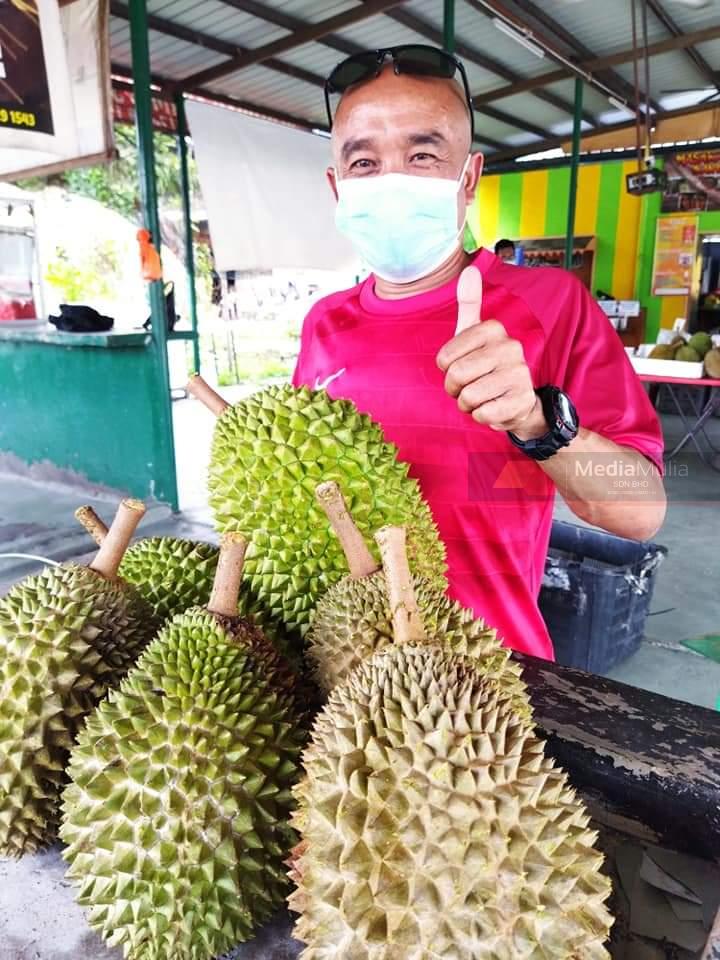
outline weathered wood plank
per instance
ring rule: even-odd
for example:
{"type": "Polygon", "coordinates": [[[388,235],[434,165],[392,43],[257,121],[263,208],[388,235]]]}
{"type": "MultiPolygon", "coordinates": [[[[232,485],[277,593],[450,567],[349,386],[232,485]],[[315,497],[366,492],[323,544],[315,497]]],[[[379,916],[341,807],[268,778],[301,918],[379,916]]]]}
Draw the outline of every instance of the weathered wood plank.
{"type": "Polygon", "coordinates": [[[720,859],[720,713],[573,669],[519,655],[539,728],[547,739],[548,751],[567,771],[577,789],[599,797],[613,808],[615,813],[654,831],[663,843],[677,850],[702,857],[720,859]]]}

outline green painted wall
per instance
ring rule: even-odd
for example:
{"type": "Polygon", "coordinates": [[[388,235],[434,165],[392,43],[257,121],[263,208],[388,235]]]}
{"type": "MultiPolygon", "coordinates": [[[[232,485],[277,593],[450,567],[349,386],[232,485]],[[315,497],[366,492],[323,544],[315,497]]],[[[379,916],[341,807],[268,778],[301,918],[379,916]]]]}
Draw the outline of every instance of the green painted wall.
{"type": "Polygon", "coordinates": [[[146,344],[147,337],[135,335],[126,347],[76,346],[0,338],[0,452],[12,452],[28,464],[46,460],[58,467],[72,470],[94,482],[104,484],[141,498],[151,497],[173,504],[174,479],[167,467],[167,439],[154,412],[157,386],[152,344],[146,344]]]}

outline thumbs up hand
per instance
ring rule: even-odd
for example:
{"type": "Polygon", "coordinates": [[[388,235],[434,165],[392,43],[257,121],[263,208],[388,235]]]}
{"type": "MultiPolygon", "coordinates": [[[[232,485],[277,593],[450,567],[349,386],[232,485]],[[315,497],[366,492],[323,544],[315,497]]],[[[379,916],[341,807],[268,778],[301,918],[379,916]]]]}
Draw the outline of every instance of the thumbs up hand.
{"type": "Polygon", "coordinates": [[[496,320],[481,321],[482,277],[477,268],[470,266],[463,271],[458,281],[458,321],[455,336],[442,347],[437,357],[438,366],[445,374],[445,390],[457,399],[458,407],[478,422],[498,431],[511,431],[523,441],[541,436],[549,430],[534,390],[530,371],[525,361],[522,344],[508,336],[502,324],[496,320]]]}

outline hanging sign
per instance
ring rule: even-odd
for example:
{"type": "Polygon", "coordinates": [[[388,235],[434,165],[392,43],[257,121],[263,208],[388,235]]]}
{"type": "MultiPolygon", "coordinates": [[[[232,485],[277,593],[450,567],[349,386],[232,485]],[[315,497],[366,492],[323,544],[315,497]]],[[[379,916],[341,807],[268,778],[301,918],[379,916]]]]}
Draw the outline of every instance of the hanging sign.
{"type": "Polygon", "coordinates": [[[0,179],[16,179],[31,175],[39,175],[106,158],[112,150],[112,132],[110,110],[108,31],[108,0],[71,0],[60,7],[57,0],[0,0],[0,179]]]}
{"type": "Polygon", "coordinates": [[[686,296],[690,294],[693,268],[697,250],[698,230],[697,217],[668,216],[658,218],[657,222],[652,290],[654,296],[686,296]]]}
{"type": "Polygon", "coordinates": [[[662,202],[662,212],[687,211],[720,211],[720,150],[695,150],[677,153],[666,159],[665,169],[668,179],[662,202]]]}
{"type": "MultiPolygon", "coordinates": [[[[177,131],[177,115],[175,105],[170,101],[157,97],[153,97],[151,102],[152,106],[152,125],[155,130],[175,135],[177,131]]],[[[113,116],[115,123],[134,124],[135,120],[135,112],[134,95],[132,90],[121,88],[113,88],[113,116]]]]}

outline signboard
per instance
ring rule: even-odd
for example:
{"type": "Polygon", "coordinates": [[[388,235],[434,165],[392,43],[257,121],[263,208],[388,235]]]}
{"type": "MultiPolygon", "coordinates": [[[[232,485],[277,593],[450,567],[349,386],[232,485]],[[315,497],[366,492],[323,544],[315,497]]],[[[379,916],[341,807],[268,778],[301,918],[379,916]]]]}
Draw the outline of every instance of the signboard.
{"type": "Polygon", "coordinates": [[[662,199],[662,212],[707,211],[720,211],[720,150],[695,150],[677,153],[666,160],[665,168],[668,178],[668,183],[662,199]]]}
{"type": "MultiPolygon", "coordinates": [[[[158,131],[174,135],[177,131],[177,117],[175,105],[170,101],[157,97],[153,97],[151,102],[152,106],[152,120],[153,128],[158,131]]],[[[116,123],[135,124],[134,101],[134,95],[133,90],[113,88],[113,118],[116,123]]]]}
{"type": "Polygon", "coordinates": [[[109,156],[112,146],[108,36],[108,0],[71,0],[60,6],[57,0],[0,0],[0,179],[17,179],[24,176],[44,174],[82,163],[96,162],[109,156]]]}
{"type": "Polygon", "coordinates": [[[652,288],[653,296],[684,296],[690,294],[693,267],[696,255],[698,235],[697,216],[658,217],[657,223],[652,288]]]}

